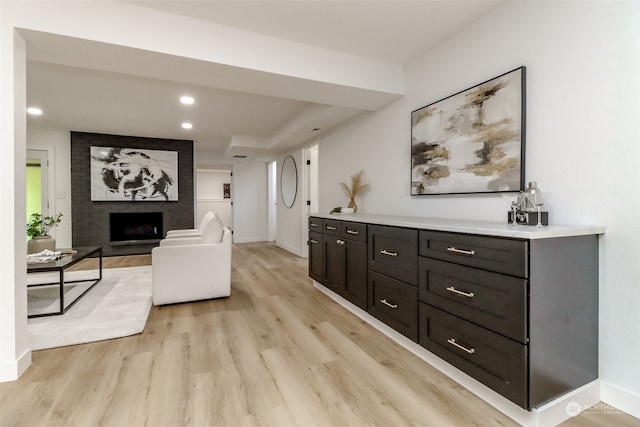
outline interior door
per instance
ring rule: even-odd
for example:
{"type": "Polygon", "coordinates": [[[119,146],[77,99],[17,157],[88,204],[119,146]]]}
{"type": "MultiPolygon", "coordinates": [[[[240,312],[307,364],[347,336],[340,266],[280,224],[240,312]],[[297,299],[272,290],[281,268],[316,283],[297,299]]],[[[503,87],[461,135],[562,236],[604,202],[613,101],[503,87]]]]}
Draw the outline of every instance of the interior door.
{"type": "Polygon", "coordinates": [[[45,150],[28,149],[27,154],[26,169],[27,167],[26,178],[27,221],[33,213],[38,213],[45,215],[49,215],[49,200],[48,189],[49,191],[48,178],[49,174],[48,169],[48,152],[45,150]]]}

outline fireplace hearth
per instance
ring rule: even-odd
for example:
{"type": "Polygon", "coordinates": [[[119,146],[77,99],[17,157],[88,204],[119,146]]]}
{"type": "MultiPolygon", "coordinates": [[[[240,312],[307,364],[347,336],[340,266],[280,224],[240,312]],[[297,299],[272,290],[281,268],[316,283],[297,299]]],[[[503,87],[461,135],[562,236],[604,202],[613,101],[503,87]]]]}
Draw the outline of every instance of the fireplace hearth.
{"type": "Polygon", "coordinates": [[[150,244],[157,244],[163,237],[163,212],[137,212],[135,213],[110,213],[110,242],[111,246],[150,244]]]}

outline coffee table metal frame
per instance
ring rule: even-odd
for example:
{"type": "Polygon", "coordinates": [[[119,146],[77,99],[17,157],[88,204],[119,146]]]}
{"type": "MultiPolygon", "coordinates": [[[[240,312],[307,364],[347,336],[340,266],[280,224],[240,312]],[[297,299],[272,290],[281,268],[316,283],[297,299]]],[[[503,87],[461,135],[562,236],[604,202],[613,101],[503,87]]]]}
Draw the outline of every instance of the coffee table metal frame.
{"type": "Polygon", "coordinates": [[[59,290],[60,308],[58,312],[54,312],[28,315],[28,318],[32,318],[48,316],[61,315],[70,309],[78,301],[102,280],[102,247],[81,247],[73,248],[77,253],[70,255],[64,256],[57,260],[47,263],[27,264],[27,274],[32,273],[59,272],[59,282],[54,282],[42,283],[27,285],[28,288],[47,286],[58,284],[59,290]],[[83,260],[93,256],[91,255],[98,255],[99,259],[99,276],[95,278],[67,281],[64,280],[64,274],[65,270],[83,260]],[[73,300],[69,305],[65,307],[64,298],[64,288],[65,284],[84,282],[90,282],[94,281],[84,292],[73,300]]]}

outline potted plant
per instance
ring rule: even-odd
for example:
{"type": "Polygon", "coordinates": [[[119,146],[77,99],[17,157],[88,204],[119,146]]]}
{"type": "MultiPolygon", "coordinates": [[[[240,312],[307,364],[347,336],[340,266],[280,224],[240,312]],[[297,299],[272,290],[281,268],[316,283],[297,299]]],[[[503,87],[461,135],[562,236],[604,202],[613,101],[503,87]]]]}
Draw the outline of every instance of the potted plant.
{"type": "Polygon", "coordinates": [[[351,188],[346,183],[342,182],[341,185],[347,195],[350,199],[348,206],[349,209],[353,209],[353,213],[357,213],[358,208],[355,199],[357,195],[363,192],[369,188],[369,184],[362,184],[362,175],[363,171],[361,169],[359,172],[351,176],[351,188]]]}
{"type": "Polygon", "coordinates": [[[62,212],[52,216],[44,216],[38,213],[35,213],[31,215],[27,225],[27,235],[32,238],[28,242],[28,253],[38,253],[45,249],[55,250],[55,239],[49,235],[50,230],[61,222],[62,216],[62,212]]]}

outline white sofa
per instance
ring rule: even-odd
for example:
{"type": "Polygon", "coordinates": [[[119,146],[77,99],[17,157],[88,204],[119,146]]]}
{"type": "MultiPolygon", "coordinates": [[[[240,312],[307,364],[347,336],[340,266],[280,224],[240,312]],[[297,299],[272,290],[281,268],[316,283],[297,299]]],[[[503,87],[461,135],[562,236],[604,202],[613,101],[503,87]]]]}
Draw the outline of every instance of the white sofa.
{"type": "Polygon", "coordinates": [[[160,305],[225,297],[229,296],[231,291],[231,270],[232,238],[231,230],[224,226],[221,231],[221,240],[213,241],[216,235],[215,230],[203,230],[203,234],[199,237],[170,238],[162,240],[159,247],[152,249],[152,299],[154,305],[160,305]]]}
{"type": "Polygon", "coordinates": [[[166,238],[196,237],[199,237],[202,233],[202,231],[207,225],[217,214],[212,211],[208,211],[203,217],[200,222],[199,226],[195,229],[183,229],[169,230],[166,234],[166,238]]]}

